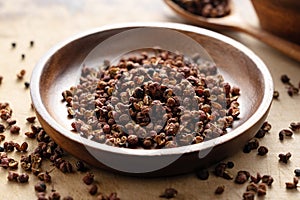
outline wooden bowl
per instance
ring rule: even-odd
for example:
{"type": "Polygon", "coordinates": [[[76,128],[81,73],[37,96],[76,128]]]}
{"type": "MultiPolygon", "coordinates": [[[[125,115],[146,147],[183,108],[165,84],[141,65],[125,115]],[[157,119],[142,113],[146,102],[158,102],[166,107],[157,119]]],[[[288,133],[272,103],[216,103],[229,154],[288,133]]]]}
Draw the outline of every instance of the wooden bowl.
{"type": "Polygon", "coordinates": [[[299,24],[300,20],[300,0],[252,0],[252,2],[257,14],[262,28],[276,35],[284,38],[295,43],[300,44],[300,28],[299,24]]]}
{"type": "MultiPolygon", "coordinates": [[[[186,173],[201,167],[206,167],[242,150],[243,145],[254,136],[266,118],[272,101],[273,93],[273,81],[267,68],[261,60],[251,51],[241,44],[223,35],[207,30],[187,25],[171,23],[129,23],[102,27],[73,37],[59,44],[49,51],[39,62],[32,73],[31,84],[31,95],[38,119],[45,130],[61,147],[76,157],[98,167],[121,173],[140,176],[162,176],[186,173]],[[152,150],[119,148],[110,146],[85,139],[71,131],[71,121],[67,118],[66,107],[61,101],[63,91],[76,84],[81,72],[82,63],[90,52],[100,43],[112,36],[142,27],[146,31],[158,31],[170,48],[178,48],[180,41],[176,38],[164,35],[164,30],[173,31],[192,39],[202,46],[214,60],[225,80],[241,88],[241,95],[239,99],[241,114],[239,120],[235,122],[232,129],[225,135],[202,143],[167,149],[156,149],[152,150]]],[[[118,41],[116,47],[123,48],[126,42],[118,41]]],[[[122,39],[127,41],[127,36],[122,39]]]]}

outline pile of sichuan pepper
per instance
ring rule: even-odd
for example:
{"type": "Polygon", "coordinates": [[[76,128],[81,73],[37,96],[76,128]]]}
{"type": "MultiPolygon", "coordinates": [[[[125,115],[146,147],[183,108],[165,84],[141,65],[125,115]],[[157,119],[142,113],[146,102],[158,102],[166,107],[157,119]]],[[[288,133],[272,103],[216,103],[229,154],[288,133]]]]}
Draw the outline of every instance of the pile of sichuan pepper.
{"type": "Polygon", "coordinates": [[[173,2],[174,2],[184,9],[191,13],[204,17],[211,18],[223,17],[229,14],[230,12],[230,8],[229,1],[231,0],[173,0],[173,2]]]}
{"type": "Polygon", "coordinates": [[[99,69],[83,67],[79,84],[63,92],[62,95],[66,103],[69,117],[73,118],[72,127],[83,137],[105,144],[118,147],[153,149],[158,148],[168,148],[200,143],[226,134],[227,130],[238,117],[240,113],[238,99],[240,92],[239,88],[230,86],[218,72],[217,68],[212,62],[204,61],[198,56],[188,59],[183,54],[169,52],[159,49],[153,49],[153,52],[143,52],[120,59],[118,63],[113,65],[106,61],[99,69]]]}

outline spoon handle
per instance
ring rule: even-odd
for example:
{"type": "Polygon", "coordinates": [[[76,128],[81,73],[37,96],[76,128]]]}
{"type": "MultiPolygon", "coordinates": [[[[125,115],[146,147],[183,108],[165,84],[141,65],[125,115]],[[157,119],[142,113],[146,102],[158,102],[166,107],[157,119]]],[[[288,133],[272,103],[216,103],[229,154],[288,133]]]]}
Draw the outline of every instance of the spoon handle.
{"type": "Polygon", "coordinates": [[[288,56],[300,62],[300,45],[290,42],[277,36],[271,34],[261,29],[255,28],[257,27],[247,26],[243,26],[245,27],[240,27],[240,31],[244,32],[256,38],[278,50],[288,56]]]}

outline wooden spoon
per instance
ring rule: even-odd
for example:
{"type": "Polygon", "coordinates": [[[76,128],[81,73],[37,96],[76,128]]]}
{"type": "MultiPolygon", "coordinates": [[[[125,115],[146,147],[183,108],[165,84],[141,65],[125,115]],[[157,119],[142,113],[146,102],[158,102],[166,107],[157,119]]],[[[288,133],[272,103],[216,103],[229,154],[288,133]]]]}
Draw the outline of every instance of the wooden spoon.
{"type": "Polygon", "coordinates": [[[269,33],[261,29],[256,27],[249,24],[243,19],[238,14],[233,2],[231,0],[231,13],[225,17],[219,18],[207,18],[196,15],[189,12],[185,10],[171,0],[164,0],[167,5],[178,14],[185,19],[193,24],[212,29],[224,30],[229,30],[240,31],[248,34],[269,45],[280,51],[290,57],[300,62],[300,46],[294,43],[288,41],[276,36],[269,33]]]}

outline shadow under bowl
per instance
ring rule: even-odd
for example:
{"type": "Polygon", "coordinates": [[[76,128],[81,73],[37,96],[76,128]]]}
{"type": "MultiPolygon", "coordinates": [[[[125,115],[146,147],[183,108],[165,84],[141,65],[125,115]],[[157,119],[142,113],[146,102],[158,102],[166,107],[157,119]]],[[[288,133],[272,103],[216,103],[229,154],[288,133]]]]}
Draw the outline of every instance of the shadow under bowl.
{"type": "MultiPolygon", "coordinates": [[[[32,73],[31,82],[31,97],[38,118],[44,129],[55,142],[72,155],[94,166],[114,172],[137,176],[165,176],[185,173],[209,166],[241,150],[244,144],[253,137],[267,117],[273,96],[273,81],[267,68],[261,60],[251,51],[241,44],[225,36],[208,30],[187,25],[171,23],[128,23],[102,27],[73,37],[59,44],[49,51],[39,62],[32,73]],[[151,150],[122,148],[105,145],[83,138],[78,134],[72,132],[71,122],[67,116],[66,107],[62,100],[61,93],[72,86],[76,85],[81,73],[82,64],[95,47],[114,35],[141,28],[147,32],[156,31],[162,31],[160,35],[164,38],[164,30],[175,31],[191,39],[202,46],[215,62],[224,79],[232,85],[240,87],[241,95],[239,99],[240,107],[240,119],[234,122],[233,127],[223,136],[197,144],[167,149],[155,149],[151,150]]],[[[178,48],[179,41],[175,38],[167,37],[163,41],[173,49],[178,48]]],[[[116,49],[126,47],[126,36],[123,43],[116,45],[116,49]]],[[[108,50],[108,54],[121,53],[108,50]]],[[[160,40],[160,46],[164,46],[160,40]]],[[[93,64],[93,58],[89,61],[93,64]]]]}

